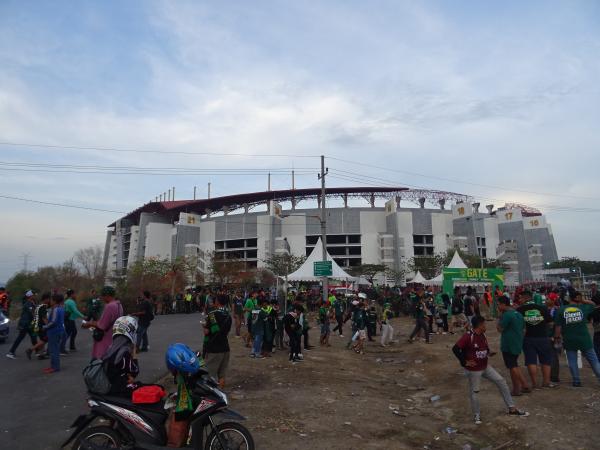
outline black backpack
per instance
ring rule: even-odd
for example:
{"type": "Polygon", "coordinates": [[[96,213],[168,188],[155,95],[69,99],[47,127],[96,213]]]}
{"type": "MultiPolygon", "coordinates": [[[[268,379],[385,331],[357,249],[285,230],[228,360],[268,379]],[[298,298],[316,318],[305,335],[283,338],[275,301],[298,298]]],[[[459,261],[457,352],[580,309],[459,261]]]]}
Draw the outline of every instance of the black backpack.
{"type": "Polygon", "coordinates": [[[107,374],[107,362],[101,359],[94,359],[84,368],[82,372],[85,383],[89,392],[102,395],[105,395],[109,393],[112,386],[107,374]]]}

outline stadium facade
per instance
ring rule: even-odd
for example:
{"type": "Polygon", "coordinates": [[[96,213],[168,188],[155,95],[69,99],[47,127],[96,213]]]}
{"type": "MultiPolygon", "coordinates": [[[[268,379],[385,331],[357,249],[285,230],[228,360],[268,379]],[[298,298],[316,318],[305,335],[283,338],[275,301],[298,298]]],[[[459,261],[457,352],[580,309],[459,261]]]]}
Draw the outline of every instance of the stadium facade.
{"type": "MultiPolygon", "coordinates": [[[[510,204],[494,210],[494,205],[487,205],[484,210],[468,196],[448,192],[408,189],[400,187],[327,188],[327,248],[332,257],[344,268],[365,264],[382,264],[395,269],[413,256],[428,256],[455,248],[470,253],[501,260],[508,269],[507,281],[512,283],[541,279],[544,264],[558,259],[551,227],[542,212],[520,205],[510,204]],[[365,207],[349,206],[350,199],[364,199],[365,207]],[[333,202],[341,206],[330,207],[333,202]]],[[[108,227],[104,260],[109,278],[123,276],[131,265],[144,258],[155,257],[173,259],[184,256],[196,256],[199,270],[206,273],[208,256],[214,252],[216,258],[232,258],[244,260],[247,267],[262,267],[271,254],[288,251],[296,255],[308,255],[320,236],[320,189],[295,189],[241,194],[207,199],[150,202],[112,223],[108,227]],[[313,207],[299,208],[301,202],[309,202],[313,207]]]]}

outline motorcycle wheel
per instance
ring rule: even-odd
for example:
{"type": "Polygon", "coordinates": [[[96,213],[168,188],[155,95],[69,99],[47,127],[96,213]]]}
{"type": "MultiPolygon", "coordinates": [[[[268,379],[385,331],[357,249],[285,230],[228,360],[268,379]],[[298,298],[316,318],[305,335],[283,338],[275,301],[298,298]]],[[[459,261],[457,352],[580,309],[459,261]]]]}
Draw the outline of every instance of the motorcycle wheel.
{"type": "Polygon", "coordinates": [[[252,436],[246,427],[236,422],[223,422],[216,427],[216,429],[211,432],[206,442],[204,449],[207,450],[255,450],[254,442],[252,436]],[[217,432],[226,445],[224,449],[217,438],[217,437],[217,432]]]}
{"type": "Polygon", "coordinates": [[[107,450],[112,449],[120,449],[122,445],[122,440],[119,434],[113,429],[107,426],[95,426],[97,427],[92,427],[85,430],[78,436],[70,450],[83,450],[87,447],[82,444],[89,443],[93,445],[107,450]]]}

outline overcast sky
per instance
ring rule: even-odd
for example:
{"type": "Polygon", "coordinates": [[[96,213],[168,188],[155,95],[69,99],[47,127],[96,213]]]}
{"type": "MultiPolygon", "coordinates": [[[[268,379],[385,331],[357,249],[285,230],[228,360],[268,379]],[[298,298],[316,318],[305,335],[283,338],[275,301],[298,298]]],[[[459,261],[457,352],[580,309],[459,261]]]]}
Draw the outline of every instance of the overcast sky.
{"type": "MultiPolygon", "coordinates": [[[[253,173],[251,168],[318,168],[319,159],[300,156],[325,154],[345,161],[329,159],[330,186],[357,185],[340,170],[377,178],[361,184],[398,184],[471,194],[484,204],[511,201],[536,206],[546,213],[554,231],[559,255],[600,260],[598,225],[600,218],[600,3],[593,1],[535,2],[384,1],[220,2],[176,1],[28,2],[0,1],[0,166],[0,195],[127,212],[175,185],[178,199],[191,196],[194,184],[200,186],[199,196],[206,196],[206,183],[211,181],[213,196],[267,189],[266,175],[253,173]],[[7,163],[124,167],[204,169],[235,168],[248,170],[243,175],[132,175],[65,172],[65,168],[13,165],[7,163]],[[5,143],[213,153],[223,156],[124,152],[30,147],[5,143]],[[290,155],[277,157],[227,156],[223,153],[290,155]]],[[[24,253],[30,253],[29,268],[62,262],[80,247],[104,243],[106,226],[120,214],[55,207],[0,198],[3,225],[0,237],[0,282],[22,267],[24,253]]],[[[297,176],[297,186],[318,186],[315,171],[297,176]]],[[[273,175],[273,189],[290,187],[290,176],[273,175]]]]}

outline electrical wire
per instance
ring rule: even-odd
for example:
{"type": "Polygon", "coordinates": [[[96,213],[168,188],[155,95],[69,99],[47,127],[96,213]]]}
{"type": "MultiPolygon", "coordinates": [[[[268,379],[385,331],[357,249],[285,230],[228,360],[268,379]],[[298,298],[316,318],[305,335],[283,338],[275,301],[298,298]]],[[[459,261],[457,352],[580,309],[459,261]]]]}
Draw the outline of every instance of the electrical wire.
{"type": "MultiPolygon", "coordinates": [[[[394,183],[390,181],[351,172],[341,171],[353,175],[339,174],[335,175],[331,174],[329,176],[337,179],[359,183],[371,182],[376,181],[389,187],[397,187],[398,183],[394,183]]],[[[600,209],[596,208],[575,207],[569,206],[539,204],[538,203],[530,205],[547,211],[562,212],[586,212],[593,213],[600,212],[600,209]]],[[[509,201],[501,199],[476,195],[471,195],[471,197],[480,199],[508,203],[517,203],[519,202],[509,201]]],[[[430,190],[430,188],[403,183],[400,183],[404,186],[419,189],[430,190]]],[[[337,169],[333,169],[333,171],[338,171],[337,169]]]]}
{"type": "Polygon", "coordinates": [[[7,146],[25,147],[58,149],[65,150],[85,150],[96,151],[119,152],[145,153],[162,154],[166,154],[173,155],[173,154],[205,156],[224,156],[247,157],[271,157],[306,158],[320,158],[321,155],[317,155],[303,154],[305,155],[291,154],[250,153],[216,152],[202,152],[180,151],[153,150],[126,148],[105,147],[87,146],[77,146],[44,144],[28,143],[1,141],[0,145],[7,146]]]}
{"type": "Polygon", "coordinates": [[[61,203],[44,201],[25,198],[5,195],[0,195],[0,198],[19,201],[41,204],[52,206],[64,207],[102,212],[106,212],[122,214],[127,214],[126,212],[120,211],[88,207],[73,205],[61,203]]]}
{"type": "Polygon", "coordinates": [[[501,186],[491,185],[460,180],[436,176],[390,168],[390,167],[379,166],[362,162],[357,162],[335,157],[329,156],[326,158],[348,164],[358,165],[362,167],[367,167],[409,175],[449,182],[489,188],[507,191],[518,192],[539,195],[557,197],[562,197],[589,200],[600,200],[600,198],[594,197],[577,196],[573,195],[565,194],[552,193],[532,191],[522,189],[508,188],[501,186]]]}

